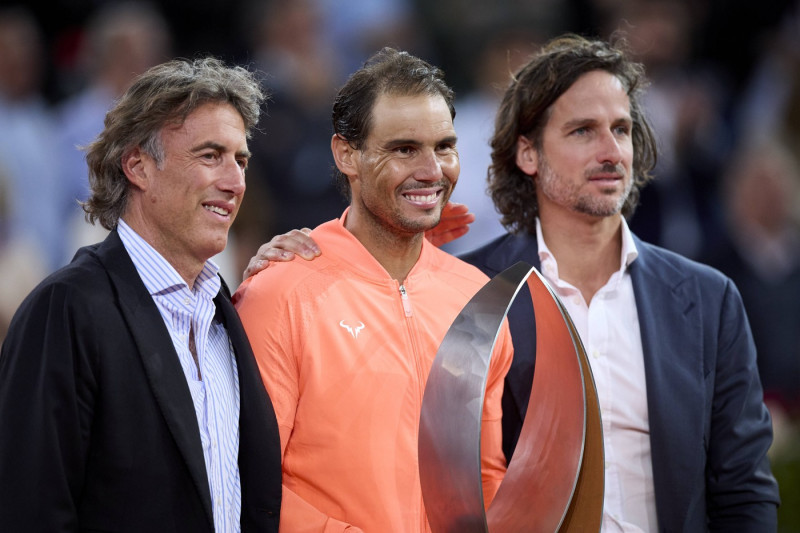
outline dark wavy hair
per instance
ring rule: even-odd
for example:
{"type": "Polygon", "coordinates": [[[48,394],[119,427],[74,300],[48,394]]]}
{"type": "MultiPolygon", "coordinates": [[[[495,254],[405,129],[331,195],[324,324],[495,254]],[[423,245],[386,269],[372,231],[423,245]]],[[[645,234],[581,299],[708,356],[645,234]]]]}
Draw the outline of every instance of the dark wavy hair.
{"type": "Polygon", "coordinates": [[[535,232],[535,221],[538,214],[538,203],[533,179],[517,167],[516,160],[518,138],[523,135],[530,139],[537,150],[541,150],[543,133],[551,113],[552,106],[583,74],[599,70],[606,71],[620,79],[629,96],[632,121],[633,165],[633,188],[621,210],[625,218],[632,215],[638,202],[641,188],[653,179],[651,173],[656,163],[656,143],[652,129],[642,110],[640,96],[647,84],[642,65],[628,58],[625,39],[618,35],[613,42],[591,40],[577,35],[569,34],[550,41],[522,67],[516,72],[505,92],[496,117],[494,134],[491,140],[492,162],[488,171],[489,190],[497,210],[502,216],[501,222],[510,232],[535,232]]]}
{"type": "Polygon", "coordinates": [[[86,148],[86,159],[89,169],[90,198],[82,204],[87,220],[93,224],[97,221],[106,229],[113,229],[126,208],[130,185],[122,169],[122,157],[135,147],[140,147],[159,164],[163,163],[164,153],[160,134],[162,129],[169,124],[180,124],[195,110],[207,103],[228,103],[242,116],[247,138],[258,123],[262,105],[266,97],[255,74],[239,66],[229,67],[215,57],[191,60],[176,59],[153,67],[138,77],[118,102],[106,115],[104,131],[86,148]]]}
{"type": "MultiPolygon", "coordinates": [[[[454,92],[445,82],[442,70],[411,54],[388,47],[385,47],[368,59],[361,68],[352,74],[336,95],[333,105],[332,118],[334,133],[345,139],[354,149],[361,150],[371,130],[373,107],[379,95],[386,94],[401,96],[412,96],[425,94],[442,95],[450,111],[451,118],[455,118],[454,92]]],[[[349,201],[351,192],[349,181],[341,171],[334,169],[334,175],[339,189],[349,201]]]]}

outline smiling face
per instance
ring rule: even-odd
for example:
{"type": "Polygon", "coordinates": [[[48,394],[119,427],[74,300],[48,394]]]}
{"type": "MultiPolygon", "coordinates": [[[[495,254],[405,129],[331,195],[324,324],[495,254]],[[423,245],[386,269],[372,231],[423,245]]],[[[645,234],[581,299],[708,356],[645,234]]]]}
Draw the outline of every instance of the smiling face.
{"type": "Polygon", "coordinates": [[[373,108],[370,132],[361,150],[353,150],[349,166],[340,169],[350,177],[352,190],[351,213],[358,224],[367,226],[372,229],[358,228],[367,231],[377,231],[405,237],[418,235],[438,224],[442,209],[448,200],[457,181],[460,169],[456,143],[456,136],[449,108],[442,96],[425,94],[410,96],[382,94],[377,98],[373,108]]]}
{"type": "Polygon", "coordinates": [[[541,150],[537,150],[528,139],[521,138],[518,145],[518,166],[528,174],[534,176],[540,213],[555,208],[596,217],[607,217],[619,213],[633,186],[631,171],[633,155],[632,126],[629,97],[619,79],[606,71],[592,71],[582,76],[552,104],[548,121],[543,131],[541,150]]]}
{"type": "Polygon", "coordinates": [[[190,114],[182,125],[164,127],[160,135],[164,154],[162,164],[157,164],[154,158],[138,148],[123,159],[123,168],[133,186],[123,219],[175,267],[191,284],[205,261],[225,249],[229,229],[239,209],[245,189],[244,172],[249,158],[244,125],[241,115],[229,104],[210,103],[203,105],[190,114]]]}

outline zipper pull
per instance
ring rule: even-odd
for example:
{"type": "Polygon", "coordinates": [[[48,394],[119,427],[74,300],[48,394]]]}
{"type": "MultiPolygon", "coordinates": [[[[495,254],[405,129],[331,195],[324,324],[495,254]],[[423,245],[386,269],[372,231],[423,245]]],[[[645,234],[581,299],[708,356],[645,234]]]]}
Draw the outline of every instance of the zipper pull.
{"type": "Polygon", "coordinates": [[[411,304],[406,291],[404,285],[400,285],[399,290],[401,295],[401,299],[406,318],[412,316],[411,304]]]}

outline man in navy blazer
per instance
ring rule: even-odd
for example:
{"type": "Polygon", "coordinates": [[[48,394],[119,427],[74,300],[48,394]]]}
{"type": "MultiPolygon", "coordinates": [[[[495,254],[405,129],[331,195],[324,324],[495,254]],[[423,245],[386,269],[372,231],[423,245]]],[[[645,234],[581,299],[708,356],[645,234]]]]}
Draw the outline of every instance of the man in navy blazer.
{"type": "Polygon", "coordinates": [[[111,230],[103,243],[81,249],[70,264],[47,278],[28,296],[13,319],[0,356],[0,528],[3,532],[110,531],[149,532],[277,532],[281,497],[280,443],[275,415],[229,293],[210,257],[222,251],[244,192],[244,172],[249,155],[246,139],[258,120],[264,96],[253,74],[212,59],[167,62],[144,73],[106,116],[106,129],[87,150],[92,197],[83,205],[89,219],[111,230]]]}
{"type": "MultiPolygon", "coordinates": [[[[489,191],[510,232],[463,257],[491,276],[522,260],[540,269],[568,309],[586,346],[598,391],[603,422],[606,465],[603,531],[775,531],[778,490],[766,456],[772,440],[771,420],[763,402],[753,341],[738,291],[732,282],[719,272],[642,241],[631,234],[624,219],[633,213],[641,188],[650,180],[656,157],[655,142],[638,100],[644,82],[642,66],[630,61],[619,46],[568,35],[552,41],[515,74],[498,110],[489,173],[489,191]]],[[[535,358],[534,316],[527,288],[515,301],[508,315],[515,351],[504,394],[504,446],[509,459],[517,441],[530,394],[535,358]]]]}

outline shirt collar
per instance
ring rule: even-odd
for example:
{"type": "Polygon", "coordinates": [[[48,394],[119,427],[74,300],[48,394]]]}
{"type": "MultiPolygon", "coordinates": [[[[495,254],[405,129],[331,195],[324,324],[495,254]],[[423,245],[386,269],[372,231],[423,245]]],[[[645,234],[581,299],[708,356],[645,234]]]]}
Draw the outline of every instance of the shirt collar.
{"type": "MultiPolygon", "coordinates": [[[[621,275],[625,270],[638,256],[638,251],[631,232],[624,217],[620,217],[622,230],[622,244],[619,271],[621,275]]],[[[552,265],[555,278],[558,278],[558,269],[556,260],[550,251],[543,237],[540,219],[536,217],[536,234],[538,245],[539,260],[544,271],[546,265],[552,265]]]]}
{"type": "MultiPolygon", "coordinates": [[[[188,289],[188,285],[171,264],[144,239],[121,219],[119,219],[117,229],[121,240],[146,288],[151,295],[163,294],[183,289],[188,289]]],[[[218,293],[222,284],[218,275],[219,269],[218,265],[209,258],[205,263],[194,284],[192,293],[201,293],[213,299],[218,293]]]]}

